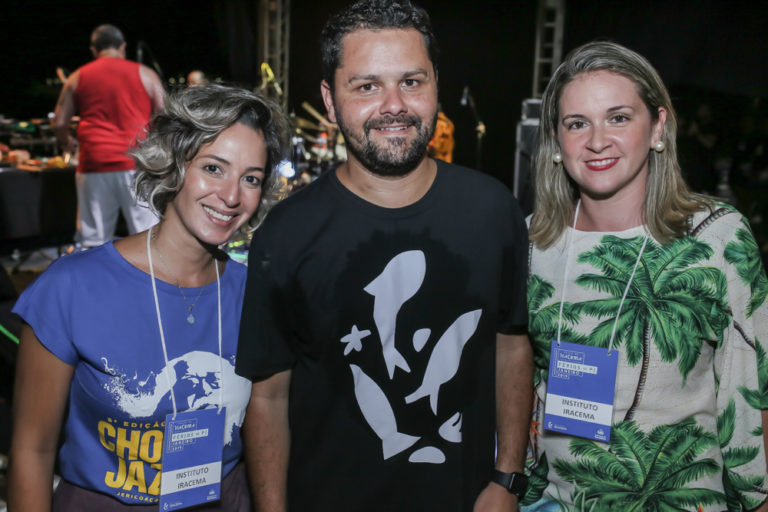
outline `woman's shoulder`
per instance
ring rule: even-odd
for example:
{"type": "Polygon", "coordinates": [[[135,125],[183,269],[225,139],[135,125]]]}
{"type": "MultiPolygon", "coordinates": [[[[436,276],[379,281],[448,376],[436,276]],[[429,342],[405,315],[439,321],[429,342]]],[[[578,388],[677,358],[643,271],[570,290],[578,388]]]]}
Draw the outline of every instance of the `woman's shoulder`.
{"type": "Polygon", "coordinates": [[[741,212],[731,205],[723,203],[715,203],[712,208],[694,215],[691,224],[689,235],[696,240],[707,245],[713,252],[717,256],[732,264],[748,262],[761,265],[761,258],[760,249],[748,220],[741,212]]]}
{"type": "Polygon", "coordinates": [[[26,318],[31,310],[39,311],[43,304],[50,305],[79,305],[83,302],[72,298],[81,297],[83,292],[87,289],[89,293],[93,291],[95,285],[110,286],[110,280],[105,278],[106,274],[104,270],[113,265],[115,251],[110,242],[101,246],[84,251],[62,256],[56,260],[36,279],[23,291],[13,310],[26,318]]]}
{"type": "Polygon", "coordinates": [[[42,276],[53,276],[76,273],[86,271],[91,274],[98,268],[109,262],[114,260],[116,252],[112,242],[108,242],[100,246],[85,250],[63,255],[51,263],[42,276]]]}
{"type": "Polygon", "coordinates": [[[690,235],[698,237],[715,234],[732,233],[735,229],[742,228],[750,229],[748,221],[741,212],[732,205],[722,202],[714,202],[711,207],[697,211],[690,219],[690,235]]]}

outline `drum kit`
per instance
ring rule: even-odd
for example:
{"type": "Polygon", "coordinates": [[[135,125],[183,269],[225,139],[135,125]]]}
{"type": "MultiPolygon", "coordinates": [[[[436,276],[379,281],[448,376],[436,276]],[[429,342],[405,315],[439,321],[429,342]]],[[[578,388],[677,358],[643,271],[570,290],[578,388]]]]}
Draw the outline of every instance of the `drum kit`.
{"type": "Polygon", "coordinates": [[[278,165],[275,180],[265,193],[260,211],[250,223],[239,230],[222,248],[234,260],[247,264],[248,252],[253,233],[251,226],[257,226],[263,218],[264,212],[268,210],[276,203],[309,184],[324,172],[332,171],[347,159],[347,155],[344,140],[336,124],[331,122],[308,103],[303,101],[302,106],[315,121],[291,114],[289,120],[292,133],[290,143],[291,157],[278,165]]]}
{"type": "Polygon", "coordinates": [[[292,132],[291,143],[291,155],[290,166],[286,165],[281,172],[288,178],[292,179],[300,187],[310,182],[324,172],[334,169],[346,160],[347,156],[344,140],[336,124],[331,122],[321,114],[309,103],[305,101],[300,105],[315,121],[293,114],[289,116],[292,132]]]}
{"type": "MultiPolygon", "coordinates": [[[[305,101],[300,105],[315,121],[291,113],[289,117],[291,132],[291,153],[290,160],[284,161],[278,168],[281,178],[284,195],[288,195],[293,191],[306,185],[324,172],[334,169],[346,160],[346,150],[343,138],[336,124],[327,119],[309,103],[305,101]]],[[[267,96],[279,101],[283,98],[284,92],[268,62],[261,62],[261,83],[258,89],[267,96]]]]}
{"type": "MultiPolygon", "coordinates": [[[[337,125],[318,112],[311,104],[305,101],[300,105],[313,120],[298,116],[293,113],[288,116],[292,135],[290,141],[290,158],[279,164],[274,182],[265,194],[261,210],[267,211],[276,203],[312,182],[319,176],[325,172],[331,171],[347,160],[347,152],[344,139],[337,125]]],[[[247,263],[248,251],[252,237],[253,228],[243,227],[222,248],[232,258],[243,263],[247,263]]],[[[263,218],[263,212],[252,219],[250,225],[258,225],[263,218]]]]}

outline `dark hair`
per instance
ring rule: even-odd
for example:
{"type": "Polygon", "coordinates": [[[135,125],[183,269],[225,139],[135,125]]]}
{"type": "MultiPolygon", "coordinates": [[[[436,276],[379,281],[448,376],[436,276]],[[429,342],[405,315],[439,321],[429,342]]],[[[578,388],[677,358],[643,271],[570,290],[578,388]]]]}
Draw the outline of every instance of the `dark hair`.
{"type": "Polygon", "coordinates": [[[372,30],[391,29],[415,29],[421,33],[436,76],[439,51],[436,39],[433,33],[429,16],[424,9],[413,4],[408,0],[360,0],[331,16],[321,32],[321,49],[323,78],[333,91],[335,72],[341,62],[342,44],[343,37],[355,31],[366,29],[372,30]]]}
{"type": "Polygon", "coordinates": [[[164,110],[156,114],[149,126],[147,136],[130,152],[136,163],[138,172],[134,184],[137,197],[147,201],[152,210],[162,215],[183,185],[187,163],[195,157],[201,146],[216,139],[221,132],[236,123],[240,123],[259,131],[265,139],[267,151],[265,181],[282,158],[285,150],[286,130],[287,123],[279,107],[274,103],[258,94],[240,88],[216,84],[177,89],[166,100],[164,110]]]}
{"type": "Polygon", "coordinates": [[[91,46],[93,46],[97,52],[110,48],[119,48],[125,41],[121,30],[116,26],[108,24],[103,24],[94,29],[91,35],[91,46]]]}

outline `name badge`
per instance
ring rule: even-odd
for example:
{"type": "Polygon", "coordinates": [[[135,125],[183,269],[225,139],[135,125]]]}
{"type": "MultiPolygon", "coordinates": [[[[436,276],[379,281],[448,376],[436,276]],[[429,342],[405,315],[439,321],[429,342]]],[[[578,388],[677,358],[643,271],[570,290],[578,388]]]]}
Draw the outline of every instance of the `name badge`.
{"type": "Polygon", "coordinates": [[[609,442],[610,436],[618,359],[619,353],[615,348],[609,353],[608,349],[563,342],[552,341],[552,345],[546,396],[544,426],[547,430],[604,442],[609,442]]]}
{"type": "Polygon", "coordinates": [[[220,499],[220,491],[225,415],[225,409],[208,409],[178,413],[174,421],[172,413],[166,416],[161,482],[160,511],[176,510],[220,499]]]}

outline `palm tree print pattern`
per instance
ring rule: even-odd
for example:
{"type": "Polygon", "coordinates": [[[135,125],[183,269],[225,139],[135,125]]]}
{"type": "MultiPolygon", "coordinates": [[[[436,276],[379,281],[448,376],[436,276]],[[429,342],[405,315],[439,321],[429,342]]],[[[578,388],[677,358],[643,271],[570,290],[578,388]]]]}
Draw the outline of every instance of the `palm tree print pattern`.
{"type": "MultiPolygon", "coordinates": [[[[523,511],[548,510],[749,510],[766,498],[765,465],[760,409],[768,407],[768,361],[761,342],[768,334],[768,285],[755,242],[745,220],[733,209],[723,205],[714,212],[703,212],[693,218],[692,234],[663,245],[649,239],[624,302],[612,346],[620,351],[611,442],[606,444],[538,430],[530,450],[531,484],[523,502],[523,511]]],[[[608,348],[619,304],[645,235],[643,226],[617,233],[570,232],[546,252],[533,248],[528,296],[529,326],[536,362],[537,421],[542,420],[551,342],[557,335],[567,244],[574,242],[571,275],[567,276],[561,329],[563,341],[608,348]]]]}
{"type": "MultiPolygon", "coordinates": [[[[625,419],[630,421],[640,400],[647,376],[651,339],[663,360],[669,362],[677,361],[683,383],[700,356],[703,339],[721,345],[723,331],[730,319],[724,299],[726,288],[725,276],[718,268],[694,266],[711,258],[712,250],[708,245],[691,238],[682,238],[663,246],[650,242],[633,281],[620,316],[614,346],[625,348],[629,365],[641,364],[641,372],[632,406],[626,413],[625,419]]],[[[578,259],[603,272],[583,274],[576,279],[576,284],[586,288],[609,293],[611,297],[578,303],[574,308],[577,312],[600,318],[601,322],[589,335],[593,345],[607,347],[621,298],[637,257],[642,238],[624,239],[608,235],[594,249],[580,255],[578,259]]]]}

